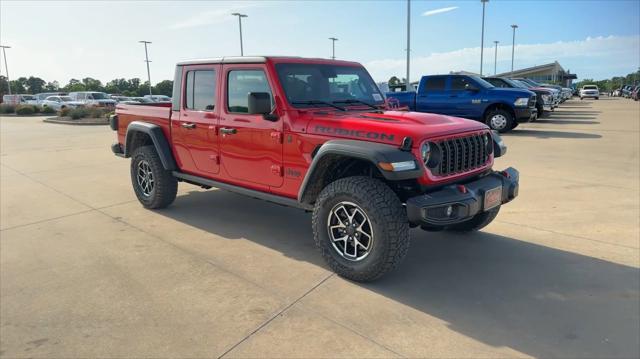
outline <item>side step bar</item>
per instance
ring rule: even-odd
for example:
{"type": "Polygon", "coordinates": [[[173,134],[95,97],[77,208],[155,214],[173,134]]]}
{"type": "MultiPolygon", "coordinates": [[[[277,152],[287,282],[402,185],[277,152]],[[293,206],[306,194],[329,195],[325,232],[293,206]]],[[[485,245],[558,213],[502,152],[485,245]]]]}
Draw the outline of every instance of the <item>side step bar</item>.
{"type": "Polygon", "coordinates": [[[205,178],[176,171],[171,172],[174,177],[189,183],[202,186],[218,188],[250,197],[271,202],[277,204],[301,209],[309,211],[313,209],[312,206],[301,203],[294,199],[284,197],[253,190],[205,178]]]}

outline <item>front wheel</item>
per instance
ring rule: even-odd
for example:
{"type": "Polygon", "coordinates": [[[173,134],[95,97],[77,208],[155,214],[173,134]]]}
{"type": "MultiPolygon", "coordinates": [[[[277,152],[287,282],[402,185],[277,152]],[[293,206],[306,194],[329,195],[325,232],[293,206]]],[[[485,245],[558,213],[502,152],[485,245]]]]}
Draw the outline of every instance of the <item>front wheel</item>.
{"type": "Polygon", "coordinates": [[[404,207],[394,192],[381,181],[368,177],[347,177],[333,182],[323,189],[317,200],[313,210],[312,223],[315,242],[327,264],[339,275],[348,279],[361,282],[373,281],[394,268],[400,263],[407,253],[410,240],[408,219],[404,207]]]}
{"type": "Polygon", "coordinates": [[[514,118],[512,114],[507,111],[499,109],[495,109],[487,113],[485,118],[485,122],[491,129],[502,133],[511,130],[514,126],[514,118]]]}
{"type": "Polygon", "coordinates": [[[131,179],[134,191],[139,201],[145,208],[154,209],[167,207],[175,200],[177,192],[177,180],[172,175],[170,171],[165,170],[157,153],[153,146],[141,146],[133,151],[130,170],[131,174],[131,179]]]}

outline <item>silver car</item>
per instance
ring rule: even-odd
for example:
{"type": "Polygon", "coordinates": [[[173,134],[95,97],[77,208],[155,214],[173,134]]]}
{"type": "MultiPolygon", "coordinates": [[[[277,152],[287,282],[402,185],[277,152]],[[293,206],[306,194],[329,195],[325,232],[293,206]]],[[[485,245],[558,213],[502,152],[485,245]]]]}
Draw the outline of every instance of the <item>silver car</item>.
{"type": "Polygon", "coordinates": [[[67,96],[50,96],[40,102],[41,107],[49,107],[54,109],[58,111],[65,108],[75,108],[83,106],[83,103],[75,101],[73,101],[71,97],[67,96]]]}
{"type": "Polygon", "coordinates": [[[69,93],[69,97],[70,97],[75,101],[82,103],[86,106],[105,107],[111,108],[115,108],[116,101],[110,98],[106,93],[102,92],[82,91],[84,92],[73,92],[69,93]]]}

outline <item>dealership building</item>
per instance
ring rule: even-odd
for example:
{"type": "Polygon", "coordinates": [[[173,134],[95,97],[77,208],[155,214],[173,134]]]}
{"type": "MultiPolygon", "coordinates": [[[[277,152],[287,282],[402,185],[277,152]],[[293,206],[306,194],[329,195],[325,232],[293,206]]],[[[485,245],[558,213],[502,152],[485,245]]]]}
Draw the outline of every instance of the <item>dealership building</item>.
{"type": "Polygon", "coordinates": [[[576,74],[571,74],[569,70],[565,70],[556,60],[555,62],[523,69],[515,70],[512,72],[508,72],[496,75],[498,76],[507,77],[521,77],[528,78],[541,83],[551,83],[558,84],[565,87],[571,87],[572,81],[578,78],[576,74]]]}

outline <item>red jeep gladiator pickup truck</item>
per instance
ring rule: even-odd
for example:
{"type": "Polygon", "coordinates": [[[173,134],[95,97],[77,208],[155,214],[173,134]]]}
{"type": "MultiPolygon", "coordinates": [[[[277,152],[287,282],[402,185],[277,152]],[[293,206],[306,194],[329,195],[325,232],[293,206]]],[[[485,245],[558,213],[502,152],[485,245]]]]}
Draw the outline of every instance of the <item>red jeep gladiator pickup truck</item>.
{"type": "Polygon", "coordinates": [[[110,125],[118,137],[111,150],[120,157],[131,158],[130,175],[136,196],[145,208],[164,208],[176,199],[178,181],[209,188],[214,187],[313,212],[312,221],[314,239],[328,265],[341,276],[357,281],[370,281],[378,278],[401,262],[409,247],[409,228],[419,226],[426,230],[474,231],[486,226],[496,217],[501,205],[517,197],[519,174],[513,167],[502,171],[492,171],[493,160],[507,151],[499,135],[481,123],[454,117],[389,109],[383,96],[364,67],[355,62],[287,57],[225,57],[177,63],[171,104],[118,104],[110,125]]]}

